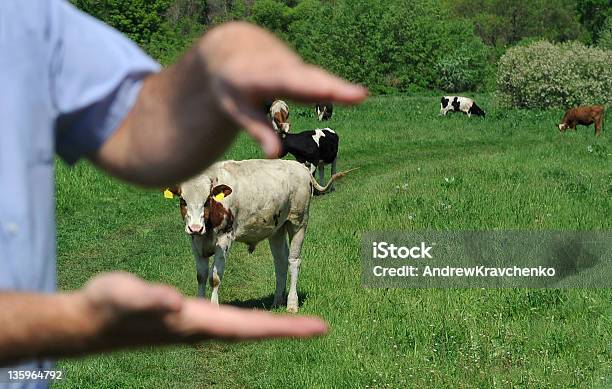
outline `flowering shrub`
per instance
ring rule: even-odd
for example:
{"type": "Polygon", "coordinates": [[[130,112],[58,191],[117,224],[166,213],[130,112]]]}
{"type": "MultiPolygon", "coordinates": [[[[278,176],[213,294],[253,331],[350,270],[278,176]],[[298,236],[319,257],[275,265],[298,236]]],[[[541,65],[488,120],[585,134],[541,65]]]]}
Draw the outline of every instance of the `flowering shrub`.
{"type": "Polygon", "coordinates": [[[509,49],[501,58],[498,66],[497,83],[498,95],[502,105],[526,108],[546,108],[551,107],[564,108],[586,104],[597,104],[612,105],[612,51],[588,47],[576,42],[554,44],[544,41],[539,41],[526,46],[519,46],[509,49]]]}

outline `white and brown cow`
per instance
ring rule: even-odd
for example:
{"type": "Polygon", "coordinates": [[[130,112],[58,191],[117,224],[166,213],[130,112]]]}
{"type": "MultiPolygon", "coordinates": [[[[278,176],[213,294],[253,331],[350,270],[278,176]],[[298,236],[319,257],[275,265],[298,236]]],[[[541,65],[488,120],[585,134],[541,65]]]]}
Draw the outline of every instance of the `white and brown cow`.
{"type": "Polygon", "coordinates": [[[338,173],[324,186],[319,185],[305,166],[295,161],[278,160],[219,161],[198,176],[171,190],[180,197],[180,210],[185,223],[185,231],[192,237],[192,250],[196,264],[198,287],[198,295],[204,298],[207,279],[212,287],[211,301],[218,304],[218,291],[222,280],[228,251],[235,241],[248,245],[249,252],[253,251],[258,243],[267,239],[274,259],[276,276],[276,288],[273,305],[278,306],[285,302],[285,290],[288,270],[290,275],[290,284],[287,302],[287,312],[298,312],[297,280],[301,261],[300,254],[307,227],[310,201],[313,189],[325,192],[332,182],[346,173],[338,173]],[[212,267],[209,272],[209,259],[214,256],[212,267]]]}
{"type": "Polygon", "coordinates": [[[446,115],[448,111],[458,112],[462,112],[466,114],[470,117],[473,115],[485,117],[485,112],[479,107],[476,104],[472,99],[466,97],[458,96],[443,96],[440,101],[440,115],[446,115]]]}
{"type": "Polygon", "coordinates": [[[269,110],[269,114],[271,119],[274,130],[278,133],[288,133],[290,129],[289,116],[289,109],[287,103],[281,100],[274,100],[271,105],[269,110]]]}

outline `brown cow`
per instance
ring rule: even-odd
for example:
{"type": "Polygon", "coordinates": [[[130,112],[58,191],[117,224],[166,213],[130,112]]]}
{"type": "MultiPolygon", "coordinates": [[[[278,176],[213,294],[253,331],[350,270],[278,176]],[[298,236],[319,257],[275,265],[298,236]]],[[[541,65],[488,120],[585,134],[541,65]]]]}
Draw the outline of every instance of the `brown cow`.
{"type": "Polygon", "coordinates": [[[562,120],[558,127],[561,132],[563,132],[568,128],[575,130],[577,124],[588,126],[595,123],[595,136],[600,136],[604,114],[604,107],[597,105],[595,106],[582,106],[569,109],[566,111],[562,120]]]}

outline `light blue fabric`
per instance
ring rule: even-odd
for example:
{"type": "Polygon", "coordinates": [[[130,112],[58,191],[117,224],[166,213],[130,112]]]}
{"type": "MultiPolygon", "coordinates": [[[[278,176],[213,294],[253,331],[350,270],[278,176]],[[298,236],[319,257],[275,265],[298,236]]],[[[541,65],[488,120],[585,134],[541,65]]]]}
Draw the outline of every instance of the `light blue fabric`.
{"type": "MultiPolygon", "coordinates": [[[[67,163],[72,163],[98,149],[117,127],[132,107],[145,76],[159,70],[159,66],[133,43],[116,31],[60,0],[0,0],[0,290],[51,292],[56,290],[54,190],[53,158],[56,151],[67,163]]],[[[39,362],[31,362],[30,368],[39,362]]]]}

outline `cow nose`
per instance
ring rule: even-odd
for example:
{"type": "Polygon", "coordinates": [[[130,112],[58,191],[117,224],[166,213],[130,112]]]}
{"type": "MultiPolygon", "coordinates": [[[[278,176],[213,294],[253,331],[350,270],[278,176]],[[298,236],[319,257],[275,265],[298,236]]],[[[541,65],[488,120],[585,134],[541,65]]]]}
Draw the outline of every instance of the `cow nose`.
{"type": "Polygon", "coordinates": [[[201,225],[193,224],[188,226],[189,232],[193,234],[201,234],[202,232],[204,227],[201,225]]]}

